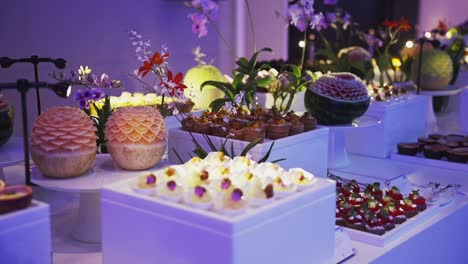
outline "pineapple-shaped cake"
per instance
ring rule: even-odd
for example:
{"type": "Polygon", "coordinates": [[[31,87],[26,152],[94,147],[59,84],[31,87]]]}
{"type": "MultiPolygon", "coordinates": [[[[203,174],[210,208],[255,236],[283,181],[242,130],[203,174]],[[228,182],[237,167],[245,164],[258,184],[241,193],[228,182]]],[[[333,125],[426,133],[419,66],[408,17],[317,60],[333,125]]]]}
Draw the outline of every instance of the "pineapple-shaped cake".
{"type": "Polygon", "coordinates": [[[119,167],[129,170],[142,170],[150,168],[157,164],[161,160],[166,148],[166,130],[164,120],[158,110],[150,106],[137,106],[135,107],[126,107],[120,108],[113,112],[106,124],[105,133],[107,148],[112,157],[119,167]]]}
{"type": "Polygon", "coordinates": [[[75,177],[84,174],[91,166],[96,156],[97,148],[96,142],[97,138],[95,125],[88,115],[83,111],[77,108],[67,107],[53,107],[44,112],[39,116],[34,125],[32,130],[31,145],[31,157],[41,173],[48,177],[61,178],[75,177]]]}

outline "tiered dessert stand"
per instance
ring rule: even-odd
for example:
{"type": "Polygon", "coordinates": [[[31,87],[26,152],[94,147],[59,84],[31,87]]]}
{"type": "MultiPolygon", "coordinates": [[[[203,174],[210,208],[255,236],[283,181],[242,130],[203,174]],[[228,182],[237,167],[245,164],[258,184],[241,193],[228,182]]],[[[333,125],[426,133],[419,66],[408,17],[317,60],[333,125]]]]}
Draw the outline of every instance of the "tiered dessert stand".
{"type": "Polygon", "coordinates": [[[420,91],[420,95],[427,96],[429,101],[428,106],[428,122],[427,126],[428,126],[427,130],[430,134],[430,132],[435,132],[439,131],[439,129],[433,107],[433,97],[436,96],[454,96],[460,93],[464,88],[465,87],[461,87],[449,85],[445,89],[437,91],[428,91],[422,90],[420,91]]]}

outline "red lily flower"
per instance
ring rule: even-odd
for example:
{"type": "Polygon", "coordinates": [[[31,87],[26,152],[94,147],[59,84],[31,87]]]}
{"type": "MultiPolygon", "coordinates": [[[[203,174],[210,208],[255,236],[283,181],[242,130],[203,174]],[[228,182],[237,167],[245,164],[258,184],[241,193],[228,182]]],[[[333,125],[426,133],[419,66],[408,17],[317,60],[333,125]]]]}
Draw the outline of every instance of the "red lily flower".
{"type": "Polygon", "coordinates": [[[168,71],[167,76],[167,81],[165,82],[161,82],[160,85],[166,88],[171,96],[178,95],[182,94],[185,88],[186,90],[187,86],[182,83],[181,83],[183,79],[183,74],[180,72],[174,76],[173,75],[172,71],[168,71]]]}
{"type": "Polygon", "coordinates": [[[409,31],[411,29],[411,25],[409,24],[407,19],[405,17],[401,17],[400,20],[400,26],[401,30],[405,31],[409,31]]]}
{"type": "Polygon", "coordinates": [[[398,26],[398,22],[393,20],[385,19],[383,23],[382,24],[386,27],[391,28],[389,29],[393,28],[397,28],[398,26]]]}
{"type": "Polygon", "coordinates": [[[444,33],[448,31],[448,27],[446,22],[442,20],[440,20],[438,21],[438,25],[437,27],[440,32],[444,33]]]}
{"type": "Polygon", "coordinates": [[[140,67],[138,71],[138,76],[144,77],[152,70],[155,65],[159,66],[162,64],[169,58],[170,54],[168,53],[162,54],[159,52],[155,52],[155,53],[149,61],[145,61],[143,66],[140,67]]]}

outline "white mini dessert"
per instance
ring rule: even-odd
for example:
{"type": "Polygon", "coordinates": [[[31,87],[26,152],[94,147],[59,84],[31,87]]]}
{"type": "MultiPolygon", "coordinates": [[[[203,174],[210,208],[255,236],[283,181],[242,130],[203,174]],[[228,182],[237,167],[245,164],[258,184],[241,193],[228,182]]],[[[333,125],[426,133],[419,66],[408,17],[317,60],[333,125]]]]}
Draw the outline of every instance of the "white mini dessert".
{"type": "Polygon", "coordinates": [[[178,184],[177,179],[171,179],[163,184],[159,184],[157,190],[158,197],[162,199],[174,202],[178,202],[182,200],[183,196],[183,190],[184,188],[180,185],[178,184]]]}
{"type": "Polygon", "coordinates": [[[211,152],[204,158],[203,162],[206,164],[217,164],[225,162],[227,162],[231,159],[222,152],[211,152]]]}
{"type": "Polygon", "coordinates": [[[145,174],[139,177],[137,181],[134,186],[132,186],[133,190],[138,193],[146,195],[153,195],[155,192],[158,180],[156,174],[151,173],[149,174],[145,174]]]}
{"type": "Polygon", "coordinates": [[[239,188],[237,188],[231,185],[231,187],[226,191],[224,193],[223,198],[219,199],[216,205],[216,209],[223,214],[230,216],[238,215],[244,213],[247,207],[247,202],[244,196],[244,192],[239,188]]]}
{"type": "Polygon", "coordinates": [[[316,177],[312,174],[300,168],[291,168],[287,173],[287,177],[289,177],[298,187],[299,191],[301,191],[305,189],[310,186],[317,181],[316,177]]]}
{"type": "Polygon", "coordinates": [[[162,169],[162,173],[159,170],[158,173],[163,175],[165,181],[166,181],[183,178],[186,176],[186,173],[183,165],[172,165],[162,169]]]}
{"type": "Polygon", "coordinates": [[[254,181],[249,187],[249,194],[248,198],[250,205],[254,207],[258,207],[262,206],[270,201],[275,199],[275,195],[274,190],[273,183],[257,178],[256,177],[254,181]]]}
{"type": "Polygon", "coordinates": [[[203,161],[201,158],[197,157],[194,157],[192,158],[184,164],[183,165],[186,171],[190,171],[199,170],[203,165],[203,161]]]}
{"type": "Polygon", "coordinates": [[[275,179],[283,173],[286,171],[277,164],[268,162],[264,162],[264,163],[259,164],[251,171],[255,174],[253,175],[258,175],[259,177],[266,178],[275,179]]]}
{"type": "Polygon", "coordinates": [[[207,210],[211,208],[213,204],[213,198],[208,188],[207,188],[203,186],[199,185],[192,188],[191,187],[184,197],[185,203],[186,203],[196,208],[200,209],[207,210]]]}
{"type": "Polygon", "coordinates": [[[277,197],[282,198],[290,194],[295,192],[297,189],[297,185],[290,179],[288,178],[286,172],[282,174],[277,176],[274,181],[273,184],[274,190],[277,197]]]}
{"type": "Polygon", "coordinates": [[[230,166],[232,171],[238,173],[238,172],[242,173],[249,170],[251,168],[255,167],[256,163],[256,162],[244,156],[238,156],[231,160],[229,166],[230,166]]]}

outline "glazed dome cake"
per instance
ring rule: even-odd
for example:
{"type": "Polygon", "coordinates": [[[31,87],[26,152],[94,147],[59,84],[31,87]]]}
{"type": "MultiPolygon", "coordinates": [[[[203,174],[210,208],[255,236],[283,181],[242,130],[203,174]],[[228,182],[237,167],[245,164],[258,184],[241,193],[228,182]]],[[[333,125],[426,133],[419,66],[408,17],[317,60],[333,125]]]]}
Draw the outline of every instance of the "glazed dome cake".
{"type": "Polygon", "coordinates": [[[327,125],[338,125],[349,124],[355,119],[361,116],[367,111],[370,101],[367,89],[363,81],[356,76],[350,73],[330,73],[323,76],[308,86],[304,100],[305,105],[310,114],[316,118],[320,124],[327,125]]]}
{"type": "Polygon", "coordinates": [[[106,143],[110,154],[119,167],[129,170],[144,170],[152,167],[160,161],[166,149],[166,130],[164,120],[158,110],[150,106],[138,106],[134,107],[125,107],[117,109],[110,117],[107,122],[105,130],[106,143]]]}
{"type": "Polygon", "coordinates": [[[31,141],[31,157],[41,173],[48,177],[61,178],[75,177],[84,174],[91,166],[95,158],[97,150],[96,140],[97,142],[96,128],[94,123],[86,113],[78,108],[66,107],[54,107],[49,109],[40,115],[33,126],[31,141]]]}

